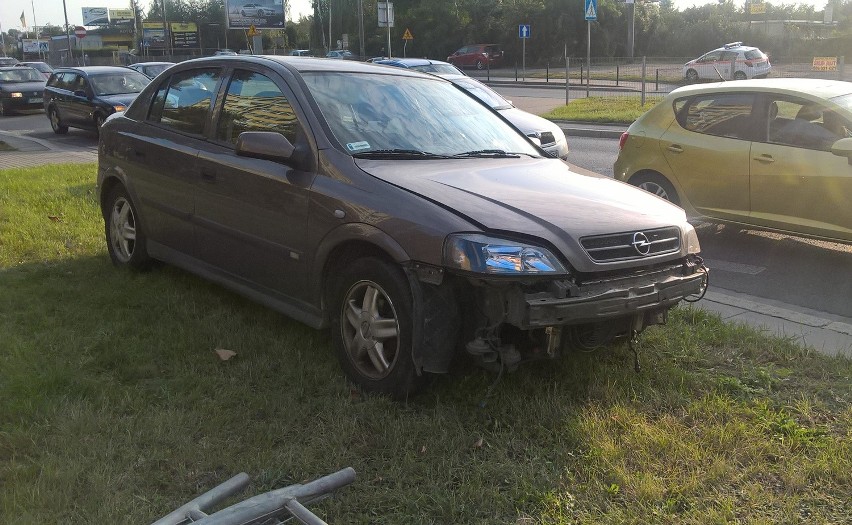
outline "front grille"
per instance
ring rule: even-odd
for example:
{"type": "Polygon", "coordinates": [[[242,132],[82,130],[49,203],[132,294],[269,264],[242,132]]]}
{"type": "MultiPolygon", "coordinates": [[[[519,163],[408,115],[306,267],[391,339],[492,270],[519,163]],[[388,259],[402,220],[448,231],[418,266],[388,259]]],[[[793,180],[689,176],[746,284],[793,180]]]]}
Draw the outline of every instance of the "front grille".
{"type": "Polygon", "coordinates": [[[597,262],[612,262],[630,260],[671,253],[679,251],[681,234],[679,229],[675,227],[670,227],[653,230],[633,231],[581,238],[581,244],[591,258],[597,262]]]}
{"type": "Polygon", "coordinates": [[[556,142],[556,140],[552,132],[542,132],[540,136],[540,140],[543,146],[552,144],[556,142]]]}

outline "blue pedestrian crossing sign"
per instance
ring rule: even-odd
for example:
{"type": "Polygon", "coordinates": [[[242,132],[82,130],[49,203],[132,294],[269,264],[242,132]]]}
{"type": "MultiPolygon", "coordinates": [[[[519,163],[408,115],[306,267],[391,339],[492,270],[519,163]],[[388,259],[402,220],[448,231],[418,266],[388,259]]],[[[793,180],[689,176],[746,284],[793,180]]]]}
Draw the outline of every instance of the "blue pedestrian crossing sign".
{"type": "Polygon", "coordinates": [[[585,0],[585,20],[590,21],[595,21],[597,18],[597,0],[585,0]]]}
{"type": "Polygon", "coordinates": [[[519,38],[522,39],[529,39],[531,35],[531,33],[530,24],[520,24],[519,27],[519,38]]]}

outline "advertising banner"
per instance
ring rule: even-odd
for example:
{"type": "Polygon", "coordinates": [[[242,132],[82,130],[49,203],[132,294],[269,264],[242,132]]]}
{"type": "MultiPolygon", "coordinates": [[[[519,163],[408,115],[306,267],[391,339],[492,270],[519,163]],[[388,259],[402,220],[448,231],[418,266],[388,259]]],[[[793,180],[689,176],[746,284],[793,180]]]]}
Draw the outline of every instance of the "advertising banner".
{"type": "Polygon", "coordinates": [[[118,9],[110,9],[108,10],[111,23],[124,25],[125,24],[132,24],[134,19],[133,10],[131,9],[122,8],[118,9]]]}
{"type": "Polygon", "coordinates": [[[227,15],[227,22],[230,29],[248,28],[254,26],[258,29],[282,29],[285,25],[284,16],[286,0],[225,0],[227,15]]]}
{"type": "Polygon", "coordinates": [[[154,49],[163,49],[166,47],[165,32],[162,22],[143,22],[142,46],[147,48],[154,49]]]}
{"type": "Polygon", "coordinates": [[[108,9],[105,7],[83,7],[82,10],[83,26],[105,26],[109,24],[108,9]]]}
{"type": "Polygon", "coordinates": [[[196,23],[177,23],[171,22],[169,27],[172,37],[172,45],[174,49],[198,48],[198,35],[196,23]]]}
{"type": "Polygon", "coordinates": [[[22,47],[23,53],[33,53],[31,54],[48,53],[49,51],[49,40],[22,39],[22,47]]]}

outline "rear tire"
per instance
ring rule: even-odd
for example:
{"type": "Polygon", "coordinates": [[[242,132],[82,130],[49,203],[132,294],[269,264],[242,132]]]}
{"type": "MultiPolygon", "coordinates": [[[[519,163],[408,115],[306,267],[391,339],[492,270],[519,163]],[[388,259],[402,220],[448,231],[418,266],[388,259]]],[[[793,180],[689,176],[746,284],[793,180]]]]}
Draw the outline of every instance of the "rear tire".
{"type": "Polygon", "coordinates": [[[331,325],[333,344],[342,368],[350,381],[365,391],[403,399],[419,390],[425,383],[425,377],[417,374],[412,355],[413,303],[411,289],[406,277],[398,266],[373,257],[365,257],[348,264],[330,288],[331,325]]]}
{"type": "Polygon", "coordinates": [[[680,205],[680,200],[676,191],[672,184],[664,177],[657,173],[643,173],[630,178],[629,183],[677,205],[680,205]]]}
{"type": "Polygon", "coordinates": [[[136,207],[123,186],[117,185],[109,193],[103,207],[103,213],[105,224],[105,235],[108,251],[113,264],[120,267],[127,267],[137,270],[143,270],[149,268],[152,261],[147,251],[147,239],[140,223],[136,207]]]}
{"type": "Polygon", "coordinates": [[[734,79],[737,80],[746,80],[747,76],[745,72],[741,71],[737,71],[734,75],[734,79]]]}
{"type": "Polygon", "coordinates": [[[62,124],[57,110],[55,107],[51,107],[48,113],[48,117],[52,128],[55,134],[66,134],[68,131],[68,127],[62,124]]]}
{"type": "Polygon", "coordinates": [[[481,70],[485,69],[485,65],[483,61],[481,60],[477,60],[475,64],[475,66],[477,70],[481,70]]]}

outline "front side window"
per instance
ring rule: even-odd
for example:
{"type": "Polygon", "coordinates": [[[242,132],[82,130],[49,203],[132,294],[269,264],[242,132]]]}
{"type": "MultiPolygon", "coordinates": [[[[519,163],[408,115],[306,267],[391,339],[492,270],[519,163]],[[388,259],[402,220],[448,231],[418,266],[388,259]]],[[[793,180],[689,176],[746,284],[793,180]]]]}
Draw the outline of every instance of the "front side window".
{"type": "Polygon", "coordinates": [[[405,150],[443,155],[459,155],[486,150],[495,150],[535,156],[541,155],[524,136],[507,124],[491,110],[475,101],[451,84],[436,78],[419,78],[380,74],[327,72],[309,72],[303,77],[331,132],[350,154],[392,150],[405,150]]]}
{"type": "Polygon", "coordinates": [[[181,72],[174,75],[160,87],[155,96],[149,116],[149,120],[160,123],[180,131],[195,134],[203,134],[205,123],[215,96],[215,91],[220,75],[219,68],[213,69],[195,69],[181,72]]]}
{"type": "Polygon", "coordinates": [[[728,93],[723,94],[695,97],[686,109],[679,114],[679,122],[685,129],[699,133],[732,138],[745,139],[749,138],[750,119],[753,108],[754,97],[749,94],[728,93]]]}
{"type": "Polygon", "coordinates": [[[262,74],[238,69],[233,75],[230,81],[217,127],[217,139],[235,144],[240,133],[248,131],[271,131],[281,133],[292,143],[296,142],[297,119],[290,102],[274,82],[262,74]]]}
{"type": "Polygon", "coordinates": [[[818,102],[790,98],[778,97],[769,100],[767,130],[768,142],[778,144],[816,150],[830,151],[832,144],[840,139],[852,136],[852,124],[837,112],[818,102]]]}

